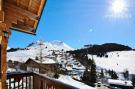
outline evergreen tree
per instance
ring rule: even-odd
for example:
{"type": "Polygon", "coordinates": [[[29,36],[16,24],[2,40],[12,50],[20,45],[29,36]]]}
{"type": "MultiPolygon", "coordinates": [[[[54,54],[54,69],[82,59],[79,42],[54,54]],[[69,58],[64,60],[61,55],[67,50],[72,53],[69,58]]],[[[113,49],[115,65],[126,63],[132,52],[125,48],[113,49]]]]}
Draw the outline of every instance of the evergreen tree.
{"type": "Polygon", "coordinates": [[[108,70],[109,76],[110,74],[111,79],[118,79],[118,76],[116,72],[112,70],[108,70]]]}
{"type": "Polygon", "coordinates": [[[117,73],[116,72],[112,70],[111,73],[111,78],[114,79],[118,79],[117,73]]]}
{"type": "Polygon", "coordinates": [[[103,69],[101,69],[100,77],[101,79],[102,84],[103,83],[104,73],[103,69]]]}
{"type": "Polygon", "coordinates": [[[101,70],[100,77],[103,78],[104,78],[104,72],[102,68],[101,70]]]}
{"type": "Polygon", "coordinates": [[[91,60],[90,58],[87,63],[87,66],[82,77],[82,80],[89,85],[94,86],[94,85],[96,82],[97,77],[96,74],[96,65],[93,59],[91,60]]]}
{"type": "Polygon", "coordinates": [[[35,60],[39,60],[39,59],[36,55],[35,60]]]}
{"type": "Polygon", "coordinates": [[[82,79],[84,82],[88,84],[90,81],[91,80],[90,75],[90,69],[91,63],[90,65],[91,61],[92,60],[88,60],[88,58],[85,54],[83,57],[83,60],[86,60],[84,64],[86,68],[83,74],[82,79]]]}
{"type": "Polygon", "coordinates": [[[96,82],[97,77],[96,74],[96,65],[93,59],[92,60],[91,69],[91,73],[90,78],[91,76],[91,81],[90,81],[92,86],[94,86],[94,85],[96,82]]]}
{"type": "Polygon", "coordinates": [[[129,71],[126,69],[123,73],[123,75],[126,81],[127,80],[128,80],[129,75],[129,71]]]}
{"type": "Polygon", "coordinates": [[[90,70],[89,72],[86,68],[83,74],[82,79],[85,83],[89,84],[88,83],[90,82],[90,77],[91,79],[90,74],[90,70]]]}
{"type": "Polygon", "coordinates": [[[135,86],[135,75],[133,75],[132,78],[132,84],[134,88],[135,86]]]}

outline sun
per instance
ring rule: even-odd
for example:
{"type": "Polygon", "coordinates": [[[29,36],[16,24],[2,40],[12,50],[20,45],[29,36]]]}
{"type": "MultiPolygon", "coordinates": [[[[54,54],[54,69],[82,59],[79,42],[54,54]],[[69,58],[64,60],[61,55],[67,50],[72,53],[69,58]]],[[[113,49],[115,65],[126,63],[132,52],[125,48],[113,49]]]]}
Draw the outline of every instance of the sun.
{"type": "Polygon", "coordinates": [[[132,14],[130,12],[130,7],[129,9],[130,3],[130,2],[126,0],[110,0],[109,3],[109,7],[107,8],[108,10],[105,16],[105,17],[110,18],[123,19],[125,19],[132,18],[132,14]]]}
{"type": "Polygon", "coordinates": [[[114,14],[120,14],[124,13],[127,9],[127,5],[125,1],[123,0],[115,0],[113,3],[112,1],[111,10],[113,13],[114,14]]]}

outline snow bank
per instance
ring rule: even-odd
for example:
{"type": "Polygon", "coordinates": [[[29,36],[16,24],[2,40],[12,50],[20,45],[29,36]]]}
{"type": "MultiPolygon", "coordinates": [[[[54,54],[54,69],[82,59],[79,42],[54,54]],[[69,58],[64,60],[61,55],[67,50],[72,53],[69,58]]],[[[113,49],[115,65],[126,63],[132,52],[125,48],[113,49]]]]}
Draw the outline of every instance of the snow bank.
{"type": "Polygon", "coordinates": [[[71,76],[67,76],[61,75],[59,79],[58,80],[65,83],[76,87],[80,89],[97,89],[92,87],[91,87],[83,83],[77,81],[71,78],[71,76]]]}
{"type": "Polygon", "coordinates": [[[130,81],[117,80],[112,79],[108,79],[108,83],[110,84],[114,84],[127,86],[132,86],[132,82],[130,81]]]}

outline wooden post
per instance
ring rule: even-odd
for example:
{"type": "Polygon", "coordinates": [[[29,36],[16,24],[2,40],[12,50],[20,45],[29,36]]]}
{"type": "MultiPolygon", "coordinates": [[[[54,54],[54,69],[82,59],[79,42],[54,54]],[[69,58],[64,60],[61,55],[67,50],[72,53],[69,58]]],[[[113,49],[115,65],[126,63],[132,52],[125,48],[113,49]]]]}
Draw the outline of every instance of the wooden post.
{"type": "Polygon", "coordinates": [[[2,32],[0,32],[0,41],[1,39],[0,48],[0,89],[6,89],[6,78],[7,64],[7,59],[6,61],[7,57],[7,48],[8,38],[4,36],[1,35],[2,32]]]}
{"type": "Polygon", "coordinates": [[[2,1],[4,0],[0,0],[0,89],[7,89],[6,84],[7,74],[6,76],[7,66],[7,48],[8,40],[10,32],[7,30],[9,30],[4,22],[4,12],[2,8],[2,1]]]}

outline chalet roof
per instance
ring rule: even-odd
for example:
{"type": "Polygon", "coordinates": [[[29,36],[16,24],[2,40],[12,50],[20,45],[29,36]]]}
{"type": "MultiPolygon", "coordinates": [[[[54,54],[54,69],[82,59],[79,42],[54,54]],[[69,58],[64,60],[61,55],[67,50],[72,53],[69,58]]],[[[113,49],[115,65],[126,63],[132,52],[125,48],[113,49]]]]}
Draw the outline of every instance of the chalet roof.
{"type": "Polygon", "coordinates": [[[5,16],[4,21],[7,25],[7,27],[13,30],[19,31],[31,34],[35,34],[40,18],[44,7],[46,2],[46,0],[3,0],[3,8],[5,16]]]}
{"type": "Polygon", "coordinates": [[[27,64],[28,63],[31,61],[34,63],[42,64],[57,64],[54,60],[47,58],[43,59],[42,63],[41,62],[40,60],[37,60],[29,58],[25,63],[27,64]]]}

